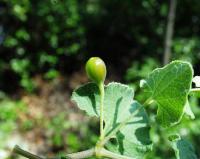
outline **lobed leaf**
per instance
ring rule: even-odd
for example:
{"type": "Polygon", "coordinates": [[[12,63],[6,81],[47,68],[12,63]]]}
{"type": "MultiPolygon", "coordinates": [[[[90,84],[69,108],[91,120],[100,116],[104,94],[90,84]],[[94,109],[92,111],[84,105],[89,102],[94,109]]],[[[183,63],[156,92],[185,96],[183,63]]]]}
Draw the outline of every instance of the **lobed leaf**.
{"type": "Polygon", "coordinates": [[[186,62],[178,61],[174,61],[162,68],[155,69],[149,76],[146,80],[143,80],[141,84],[144,89],[145,93],[157,103],[158,107],[157,116],[157,120],[162,126],[167,127],[168,127],[177,123],[180,121],[183,114],[186,109],[185,108],[189,92],[190,91],[193,74],[193,70],[190,64],[186,62]]]}

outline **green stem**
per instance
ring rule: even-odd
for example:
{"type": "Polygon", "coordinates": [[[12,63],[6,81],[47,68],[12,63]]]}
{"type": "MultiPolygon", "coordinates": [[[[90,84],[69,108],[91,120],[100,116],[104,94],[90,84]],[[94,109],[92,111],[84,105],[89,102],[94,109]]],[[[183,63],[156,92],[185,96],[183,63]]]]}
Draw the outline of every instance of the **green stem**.
{"type": "Polygon", "coordinates": [[[82,159],[94,156],[95,154],[95,149],[93,148],[88,150],[87,150],[79,152],[78,152],[71,154],[65,155],[68,157],[66,158],[75,159],[82,159]]]}
{"type": "Polygon", "coordinates": [[[101,142],[104,138],[104,115],[103,111],[104,103],[104,84],[102,81],[99,85],[100,95],[100,140],[101,142]]]}
{"type": "Polygon", "coordinates": [[[151,97],[149,98],[144,102],[143,106],[145,107],[153,103],[154,101],[151,97]]]}
{"type": "Polygon", "coordinates": [[[191,91],[188,93],[191,93],[200,92],[200,88],[198,86],[197,88],[193,88],[189,90],[191,91]]]}

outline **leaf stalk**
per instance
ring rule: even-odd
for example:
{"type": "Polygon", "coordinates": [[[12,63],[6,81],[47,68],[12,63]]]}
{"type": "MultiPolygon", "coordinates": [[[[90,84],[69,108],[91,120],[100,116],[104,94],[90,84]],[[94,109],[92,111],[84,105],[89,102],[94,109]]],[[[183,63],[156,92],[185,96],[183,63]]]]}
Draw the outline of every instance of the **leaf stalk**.
{"type": "Polygon", "coordinates": [[[104,114],[103,110],[104,106],[104,93],[105,95],[104,90],[104,84],[102,81],[99,85],[100,95],[100,140],[101,142],[104,138],[105,137],[104,132],[104,114]]]}

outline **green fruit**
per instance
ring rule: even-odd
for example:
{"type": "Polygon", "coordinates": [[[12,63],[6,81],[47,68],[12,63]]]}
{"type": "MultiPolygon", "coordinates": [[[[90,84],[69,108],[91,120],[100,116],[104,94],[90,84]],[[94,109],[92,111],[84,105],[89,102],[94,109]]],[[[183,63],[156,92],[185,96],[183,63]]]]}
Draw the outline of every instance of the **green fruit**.
{"type": "Polygon", "coordinates": [[[86,66],[86,70],[88,77],[96,83],[99,84],[104,82],[106,75],[106,66],[104,62],[101,58],[97,57],[92,57],[87,61],[86,66]]]}

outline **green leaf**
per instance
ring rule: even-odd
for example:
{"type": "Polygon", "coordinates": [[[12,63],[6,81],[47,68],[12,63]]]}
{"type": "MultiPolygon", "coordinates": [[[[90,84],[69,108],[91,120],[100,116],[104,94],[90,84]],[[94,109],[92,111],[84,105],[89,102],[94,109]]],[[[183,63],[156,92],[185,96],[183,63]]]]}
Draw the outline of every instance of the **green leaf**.
{"type": "Polygon", "coordinates": [[[152,146],[149,135],[149,132],[148,119],[147,115],[144,109],[138,102],[134,101],[133,102],[129,114],[127,114],[125,118],[129,118],[129,120],[117,133],[115,138],[117,142],[113,143],[112,142],[113,139],[106,145],[109,150],[122,155],[133,157],[136,159],[140,159],[143,158],[146,153],[150,150],[151,150],[152,146]],[[139,112],[133,117],[130,116],[136,111],[139,110],[139,112]]]}
{"type": "Polygon", "coordinates": [[[195,153],[195,151],[192,145],[187,141],[183,139],[176,139],[171,142],[172,144],[172,148],[174,149],[175,153],[177,159],[197,159],[197,157],[195,153]]]}
{"type": "MultiPolygon", "coordinates": [[[[113,123],[120,123],[124,118],[127,112],[129,112],[130,107],[133,101],[133,97],[134,93],[133,89],[125,85],[113,82],[105,86],[105,90],[104,111],[104,119],[106,122],[105,129],[105,133],[109,133],[109,131],[113,129],[113,123]]],[[[73,92],[72,97],[72,101],[75,101],[80,109],[86,111],[88,115],[93,116],[99,116],[100,97],[99,94],[100,94],[98,86],[94,83],[89,83],[80,87],[73,92]]]]}
{"type": "Polygon", "coordinates": [[[105,130],[105,134],[109,134],[110,132],[111,131],[128,117],[133,112],[133,108],[131,106],[133,102],[133,99],[134,93],[133,89],[125,85],[118,83],[109,83],[105,88],[105,95],[104,108],[105,130]]]}
{"type": "MultiPolygon", "coordinates": [[[[123,154],[129,156],[142,156],[147,151],[151,148],[151,142],[149,136],[149,132],[148,119],[146,114],[144,110],[140,104],[133,100],[134,93],[133,89],[125,85],[118,83],[113,82],[105,86],[104,114],[104,120],[105,124],[104,131],[107,137],[116,137],[117,143],[113,145],[118,153],[123,154]],[[136,113],[136,110],[139,110],[139,113],[136,113]],[[119,126],[121,128],[118,130],[119,126]]],[[[99,116],[99,108],[100,102],[99,91],[97,85],[93,83],[89,83],[75,90],[72,95],[72,100],[76,102],[79,108],[86,111],[88,115],[93,116],[99,116]]],[[[112,149],[108,146],[110,150],[114,150],[112,149]]]]}
{"type": "Polygon", "coordinates": [[[157,116],[157,120],[162,126],[167,127],[168,127],[177,123],[180,121],[185,109],[185,107],[189,91],[190,91],[193,74],[193,70],[190,64],[186,62],[179,61],[175,61],[171,63],[162,68],[155,69],[149,76],[147,79],[142,81],[141,84],[144,89],[145,93],[157,103],[158,107],[157,116]]]}

